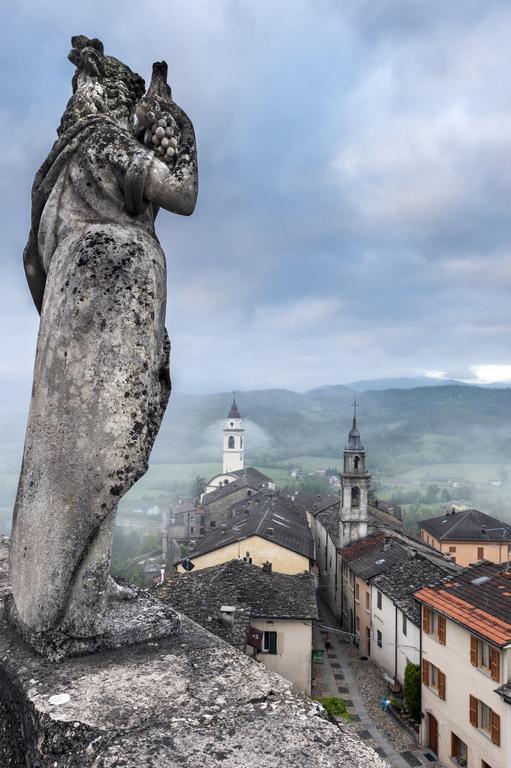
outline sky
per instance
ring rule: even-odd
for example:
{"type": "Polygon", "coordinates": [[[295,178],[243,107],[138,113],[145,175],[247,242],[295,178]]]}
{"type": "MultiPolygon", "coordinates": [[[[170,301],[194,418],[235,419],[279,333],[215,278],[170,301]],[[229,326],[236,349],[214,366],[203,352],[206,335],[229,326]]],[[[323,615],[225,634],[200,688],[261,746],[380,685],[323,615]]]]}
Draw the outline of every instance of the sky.
{"type": "Polygon", "coordinates": [[[102,38],[106,52],[121,59],[149,80],[153,60],[167,59],[174,98],[193,119],[198,140],[200,191],[196,212],[188,219],[161,211],[156,228],[168,259],[168,327],[173,347],[172,368],[174,388],[187,393],[278,387],[300,390],[361,379],[418,375],[479,381],[511,380],[511,5],[493,0],[377,0],[178,0],[69,3],[58,0],[16,0],[3,13],[0,190],[1,197],[0,326],[2,392],[24,399],[30,385],[38,322],[23,275],[22,256],[30,221],[30,188],[35,171],[46,157],[70,92],[74,68],[66,59],[73,33],[102,38]]]}

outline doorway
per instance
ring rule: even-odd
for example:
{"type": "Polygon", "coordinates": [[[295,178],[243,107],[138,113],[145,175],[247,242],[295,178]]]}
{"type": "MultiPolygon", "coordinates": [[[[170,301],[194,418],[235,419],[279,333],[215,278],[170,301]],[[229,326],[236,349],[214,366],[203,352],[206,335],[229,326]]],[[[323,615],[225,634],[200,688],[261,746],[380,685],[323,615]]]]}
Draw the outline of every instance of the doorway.
{"type": "Polygon", "coordinates": [[[428,713],[428,745],[431,751],[438,755],[438,723],[435,717],[430,713],[428,713]]]}

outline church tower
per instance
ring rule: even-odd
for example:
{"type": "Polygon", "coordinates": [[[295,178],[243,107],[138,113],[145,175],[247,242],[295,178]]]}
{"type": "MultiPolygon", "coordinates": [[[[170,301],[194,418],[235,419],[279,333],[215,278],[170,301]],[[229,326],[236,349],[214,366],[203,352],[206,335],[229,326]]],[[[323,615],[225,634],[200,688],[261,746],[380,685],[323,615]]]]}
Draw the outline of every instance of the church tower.
{"type": "Polygon", "coordinates": [[[368,531],[368,495],[371,477],[365,466],[365,452],[357,426],[356,419],[357,404],[355,399],[354,406],[354,415],[352,424],[344,454],[343,470],[341,474],[341,500],[339,530],[339,547],[343,547],[367,535],[368,531]]]}
{"type": "Polygon", "coordinates": [[[244,430],[242,427],[241,417],[236,402],[234,393],[232,405],[227,417],[225,426],[223,431],[224,435],[223,442],[223,472],[226,473],[244,469],[244,430]]]}

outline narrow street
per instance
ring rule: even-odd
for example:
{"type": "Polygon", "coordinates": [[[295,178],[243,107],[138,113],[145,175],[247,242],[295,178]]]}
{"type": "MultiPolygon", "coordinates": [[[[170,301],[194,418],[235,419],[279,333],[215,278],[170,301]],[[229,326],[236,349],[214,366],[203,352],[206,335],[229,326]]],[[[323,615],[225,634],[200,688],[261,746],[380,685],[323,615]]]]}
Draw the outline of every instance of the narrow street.
{"type": "Polygon", "coordinates": [[[387,688],[381,672],[371,661],[361,661],[357,651],[352,644],[343,640],[343,636],[334,630],[340,627],[326,604],[318,599],[318,606],[320,617],[319,626],[315,627],[314,648],[325,648],[324,664],[315,664],[315,685],[314,695],[327,696],[337,696],[345,700],[350,716],[350,726],[360,739],[370,746],[394,768],[416,768],[426,764],[432,768],[443,768],[431,752],[420,748],[409,730],[380,708],[379,703],[387,688]]]}

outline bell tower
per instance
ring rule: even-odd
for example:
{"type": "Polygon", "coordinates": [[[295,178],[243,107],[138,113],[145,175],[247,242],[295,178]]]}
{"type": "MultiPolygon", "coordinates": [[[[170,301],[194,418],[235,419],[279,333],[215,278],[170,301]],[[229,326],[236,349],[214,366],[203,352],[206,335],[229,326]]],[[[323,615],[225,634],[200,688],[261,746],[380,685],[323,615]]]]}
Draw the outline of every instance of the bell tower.
{"type": "Polygon", "coordinates": [[[368,530],[368,495],[371,477],[366,468],[365,463],[366,455],[357,426],[357,409],[358,405],[355,398],[354,404],[354,413],[352,425],[344,452],[343,467],[341,474],[341,492],[339,534],[339,547],[343,547],[354,541],[367,536],[368,530]]]}
{"type": "Polygon", "coordinates": [[[234,392],[232,405],[228,414],[223,432],[223,472],[226,473],[244,469],[244,434],[245,430],[242,427],[241,417],[237,406],[234,392]]]}

